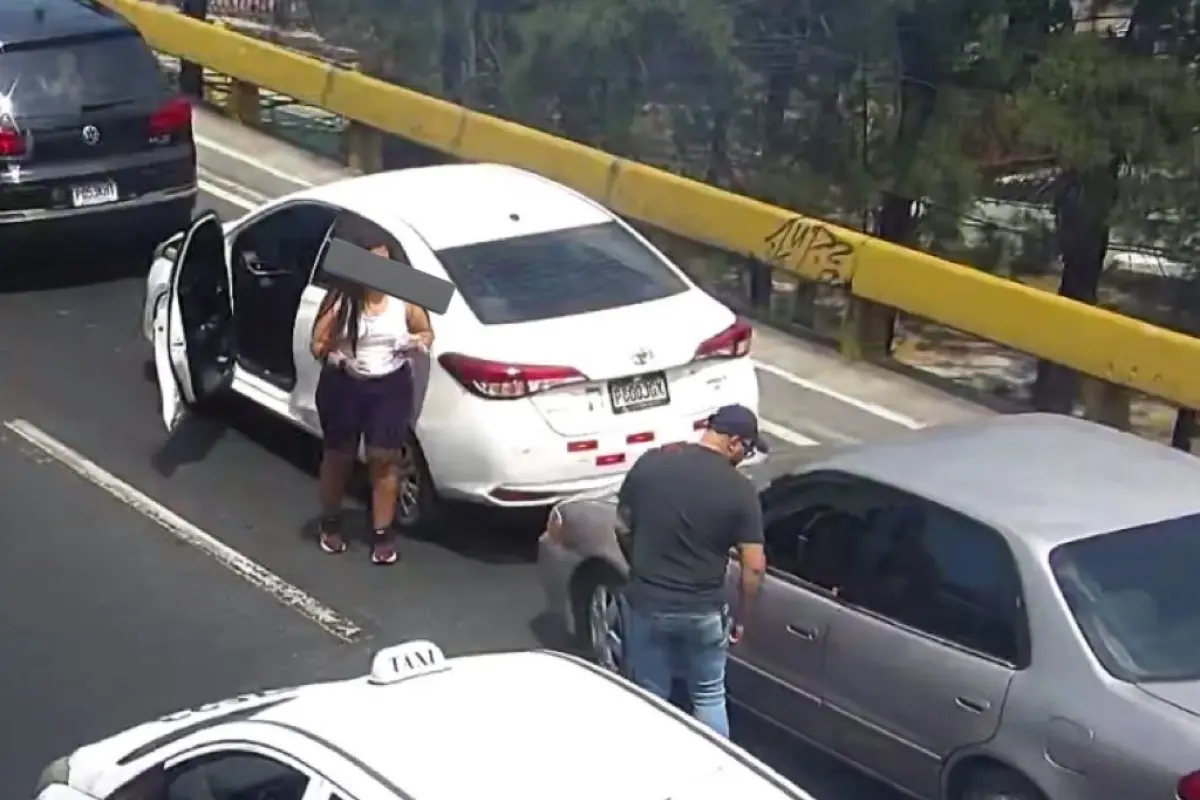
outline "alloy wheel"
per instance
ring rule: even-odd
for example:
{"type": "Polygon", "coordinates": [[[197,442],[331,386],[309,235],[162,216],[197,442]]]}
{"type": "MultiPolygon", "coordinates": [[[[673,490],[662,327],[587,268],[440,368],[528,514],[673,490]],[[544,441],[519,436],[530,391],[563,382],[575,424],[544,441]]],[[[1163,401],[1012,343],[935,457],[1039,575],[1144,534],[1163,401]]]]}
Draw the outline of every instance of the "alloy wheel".
{"type": "Polygon", "coordinates": [[[420,509],[422,488],[420,474],[420,468],[411,445],[406,445],[401,453],[398,468],[399,475],[397,496],[397,520],[404,525],[412,525],[419,521],[421,513],[420,509]]]}
{"type": "Polygon", "coordinates": [[[594,660],[601,666],[614,672],[620,672],[623,665],[623,629],[617,593],[609,585],[599,584],[593,588],[589,599],[588,612],[589,639],[594,660]]]}

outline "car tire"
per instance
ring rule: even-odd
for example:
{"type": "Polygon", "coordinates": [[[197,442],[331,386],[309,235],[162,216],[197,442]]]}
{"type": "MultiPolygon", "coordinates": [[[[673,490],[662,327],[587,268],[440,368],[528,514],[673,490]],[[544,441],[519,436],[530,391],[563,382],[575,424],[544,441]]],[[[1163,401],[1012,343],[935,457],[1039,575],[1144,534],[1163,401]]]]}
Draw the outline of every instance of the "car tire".
{"type": "Polygon", "coordinates": [[[412,436],[401,461],[401,473],[395,521],[397,527],[407,534],[430,539],[445,522],[446,510],[445,503],[438,495],[421,448],[416,439],[412,436]]]}
{"type": "Polygon", "coordinates": [[[1026,778],[1014,771],[998,767],[982,767],[973,770],[968,774],[963,782],[961,790],[954,796],[953,800],[1045,800],[1044,795],[1026,778]]]}
{"type": "Polygon", "coordinates": [[[605,669],[623,675],[623,621],[618,604],[623,580],[614,568],[602,561],[590,561],[581,566],[572,582],[571,596],[576,636],[581,651],[592,661],[605,669]]]}

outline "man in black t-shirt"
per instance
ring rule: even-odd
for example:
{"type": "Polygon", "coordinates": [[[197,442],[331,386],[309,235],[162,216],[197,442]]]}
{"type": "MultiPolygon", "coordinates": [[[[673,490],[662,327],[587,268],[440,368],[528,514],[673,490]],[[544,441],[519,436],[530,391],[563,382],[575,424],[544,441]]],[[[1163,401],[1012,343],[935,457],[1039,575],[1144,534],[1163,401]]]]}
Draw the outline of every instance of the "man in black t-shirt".
{"type": "Polygon", "coordinates": [[[761,506],[752,483],[736,469],[739,463],[757,451],[766,452],[754,413],[741,405],[724,406],[709,418],[700,443],[668,446],[645,453],[632,467],[621,486],[618,501],[618,532],[631,566],[627,591],[625,661],[632,680],[663,699],[668,699],[674,677],[687,684],[695,717],[725,736],[729,734],[725,695],[725,670],[728,645],[739,642],[743,623],[752,608],[765,568],[761,506]],[[742,568],[737,602],[731,617],[724,587],[730,549],[736,549],[742,568]]]}

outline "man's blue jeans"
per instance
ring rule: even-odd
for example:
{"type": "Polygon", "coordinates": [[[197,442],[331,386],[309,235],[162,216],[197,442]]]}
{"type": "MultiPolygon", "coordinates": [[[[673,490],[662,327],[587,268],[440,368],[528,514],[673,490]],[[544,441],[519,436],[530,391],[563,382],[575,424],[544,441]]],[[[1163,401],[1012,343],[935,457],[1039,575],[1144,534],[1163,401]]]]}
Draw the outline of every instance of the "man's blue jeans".
{"type": "Polygon", "coordinates": [[[626,637],[624,654],[628,676],[639,686],[665,700],[670,700],[673,678],[684,680],[689,692],[694,716],[723,736],[729,736],[725,683],[728,637],[726,615],[718,611],[703,613],[674,613],[641,611],[625,603],[626,637]]]}

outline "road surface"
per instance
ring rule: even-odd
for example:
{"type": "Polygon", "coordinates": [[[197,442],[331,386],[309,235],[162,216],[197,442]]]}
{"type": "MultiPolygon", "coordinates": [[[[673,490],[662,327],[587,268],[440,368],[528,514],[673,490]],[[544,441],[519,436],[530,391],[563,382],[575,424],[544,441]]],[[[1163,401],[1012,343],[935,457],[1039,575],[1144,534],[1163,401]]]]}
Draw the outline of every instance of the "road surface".
{"type": "MultiPolygon", "coordinates": [[[[528,520],[501,514],[472,514],[431,542],[405,542],[405,562],[395,569],[373,569],[362,550],[335,560],[313,546],[315,443],[250,408],[234,405],[221,415],[204,419],[166,449],[154,385],[145,375],[147,352],[137,332],[147,254],[97,251],[56,258],[6,259],[0,303],[0,355],[6,368],[0,406],[0,501],[5,513],[7,552],[0,562],[0,641],[4,648],[0,709],[21,728],[0,753],[0,795],[16,797],[28,791],[42,764],[82,742],[167,710],[257,688],[311,681],[365,670],[371,648],[417,636],[436,640],[449,654],[566,644],[546,618],[533,572],[534,534],[528,520]]],[[[873,439],[930,422],[968,417],[983,411],[882,373],[847,367],[828,355],[764,332],[757,343],[764,412],[779,447],[873,439]]],[[[288,177],[320,181],[336,170],[203,115],[198,121],[205,192],[201,205],[229,220],[263,199],[297,187],[288,177]]],[[[882,800],[890,795],[835,765],[752,725],[742,725],[742,740],[824,800],[842,797],[882,800]]]]}

